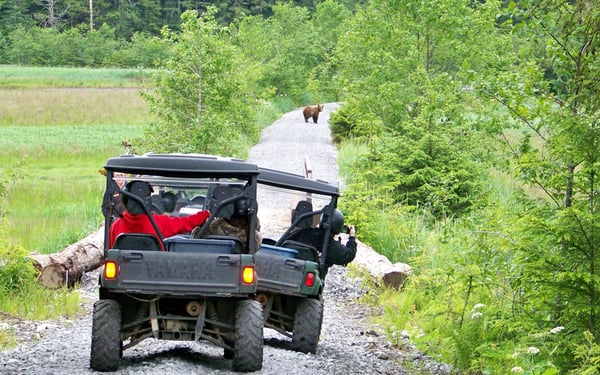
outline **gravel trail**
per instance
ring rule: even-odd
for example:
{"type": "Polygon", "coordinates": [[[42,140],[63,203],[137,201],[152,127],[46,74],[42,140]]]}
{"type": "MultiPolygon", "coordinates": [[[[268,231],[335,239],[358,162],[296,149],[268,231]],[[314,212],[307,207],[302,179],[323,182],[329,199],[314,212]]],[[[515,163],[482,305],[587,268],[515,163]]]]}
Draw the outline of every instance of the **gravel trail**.
{"type": "MultiPolygon", "coordinates": [[[[330,269],[324,293],[325,306],[323,327],[317,355],[304,354],[289,350],[289,339],[272,330],[266,329],[263,368],[253,374],[319,375],[324,374],[449,374],[449,367],[435,362],[414,349],[406,337],[401,348],[390,344],[380,327],[369,323],[373,311],[358,302],[358,298],[366,292],[357,280],[348,277],[346,268],[335,266],[330,269]]],[[[87,275],[80,290],[86,314],[76,319],[39,322],[21,321],[0,315],[0,329],[16,330],[23,342],[11,350],[0,352],[0,374],[94,374],[89,365],[92,305],[97,298],[97,271],[87,275]]],[[[308,156],[313,168],[313,178],[336,183],[338,179],[335,148],[332,144],[328,124],[329,114],[336,109],[336,104],[326,104],[317,124],[305,123],[300,109],[288,113],[263,131],[261,141],[250,152],[248,160],[261,166],[304,175],[304,161],[308,156]]],[[[222,349],[205,342],[173,342],[148,339],[125,351],[120,367],[114,374],[235,374],[231,370],[231,361],[224,359],[222,349]]],[[[268,205],[260,206],[259,215],[269,210],[268,205]]],[[[259,197],[261,204],[267,198],[259,197]]],[[[277,228],[264,228],[276,232],[277,228]]]]}

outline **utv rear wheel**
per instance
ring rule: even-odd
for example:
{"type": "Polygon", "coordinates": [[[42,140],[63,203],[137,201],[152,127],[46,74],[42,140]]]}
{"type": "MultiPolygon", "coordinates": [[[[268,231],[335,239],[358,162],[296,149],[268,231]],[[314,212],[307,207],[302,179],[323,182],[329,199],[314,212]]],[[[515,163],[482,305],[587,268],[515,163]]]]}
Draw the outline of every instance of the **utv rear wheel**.
{"type": "Polygon", "coordinates": [[[316,353],[321,331],[323,316],[323,303],[322,299],[306,298],[299,303],[294,319],[292,342],[292,346],[296,350],[303,353],[316,353]]]}
{"type": "Polygon", "coordinates": [[[232,366],[234,371],[243,371],[247,372],[260,370],[262,368],[263,356],[263,345],[264,343],[263,330],[264,325],[263,320],[262,307],[259,302],[252,300],[244,300],[239,303],[237,309],[235,319],[235,340],[232,361],[232,366]]]}
{"type": "Polygon", "coordinates": [[[115,371],[118,367],[119,361],[122,355],[122,342],[120,337],[121,325],[121,309],[117,301],[105,299],[96,301],[94,305],[93,316],[90,367],[95,370],[100,371],[115,371]]]}

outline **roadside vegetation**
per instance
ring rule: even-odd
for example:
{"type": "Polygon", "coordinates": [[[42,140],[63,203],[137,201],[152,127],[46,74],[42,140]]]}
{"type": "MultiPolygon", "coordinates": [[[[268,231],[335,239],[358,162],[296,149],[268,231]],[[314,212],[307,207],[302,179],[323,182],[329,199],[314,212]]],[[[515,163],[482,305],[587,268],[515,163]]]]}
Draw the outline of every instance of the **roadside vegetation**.
{"type": "MultiPolygon", "coordinates": [[[[250,11],[224,22],[223,9],[212,8],[182,12],[180,22],[139,35],[117,36],[109,26],[88,32],[82,27],[70,33],[55,28],[44,32],[32,27],[12,30],[1,45],[0,56],[7,63],[47,66],[126,67],[144,73],[134,78],[116,73],[107,87],[90,78],[89,90],[78,91],[79,102],[69,102],[68,95],[50,103],[54,91],[44,89],[44,77],[32,83],[16,78],[0,90],[2,107],[15,96],[41,102],[33,104],[9,104],[15,115],[0,106],[1,165],[10,167],[0,175],[3,216],[9,245],[52,253],[97,227],[102,186],[97,170],[107,157],[122,152],[121,141],[132,141],[135,152],[158,151],[205,152],[242,157],[257,140],[262,127],[286,110],[320,102],[343,102],[330,121],[339,150],[339,165],[347,186],[341,204],[349,221],[358,226],[360,238],[394,262],[408,262],[415,271],[400,291],[374,289],[366,301],[382,307],[378,318],[394,341],[404,330],[422,350],[464,373],[593,374],[600,368],[598,303],[600,224],[598,179],[600,164],[600,114],[598,40],[600,13],[594,1],[482,2],[443,0],[432,6],[425,2],[374,0],[352,6],[327,0],[310,7],[277,2],[264,16],[250,11]],[[44,46],[63,46],[76,42],[89,47],[92,40],[107,42],[101,56],[84,47],[81,61],[71,53],[48,57],[44,46]],[[100,87],[120,88],[106,98],[108,110],[96,112],[85,102],[101,103],[100,87]],[[36,114],[49,110],[44,99],[60,110],[53,115],[36,114]],[[133,97],[130,87],[140,88],[141,97],[133,97]],[[72,201],[74,187],[84,198],[72,201]],[[72,116],[63,104],[75,107],[72,116]],[[23,94],[29,86],[41,89],[23,94]],[[20,48],[30,42],[37,48],[20,48]],[[35,221],[24,219],[42,213],[35,221]],[[124,44],[110,42],[125,37],[124,44]]],[[[61,88],[89,86],[57,84],[61,88]]],[[[48,72],[47,82],[57,82],[48,72]]]]}

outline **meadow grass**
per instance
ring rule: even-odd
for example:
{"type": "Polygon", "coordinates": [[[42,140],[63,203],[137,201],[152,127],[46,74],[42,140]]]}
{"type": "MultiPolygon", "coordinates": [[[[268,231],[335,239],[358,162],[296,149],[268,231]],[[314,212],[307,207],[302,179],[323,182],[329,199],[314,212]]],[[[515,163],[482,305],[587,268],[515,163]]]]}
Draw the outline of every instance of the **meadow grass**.
{"type": "Polygon", "coordinates": [[[99,68],[95,69],[85,68],[53,67],[32,67],[24,66],[2,65],[0,68],[0,87],[5,88],[17,88],[66,87],[114,87],[118,88],[133,87],[147,87],[149,83],[147,71],[138,69],[99,68]]]}
{"type": "MultiPolygon", "coordinates": [[[[79,293],[73,293],[65,288],[53,290],[44,289],[32,284],[22,292],[29,298],[20,299],[10,294],[0,295],[0,311],[11,316],[17,316],[24,319],[31,320],[46,320],[55,318],[59,316],[70,318],[76,316],[82,312],[79,305],[80,298],[79,293]]],[[[0,335],[0,349],[2,346],[2,338],[0,335]]],[[[10,340],[8,344],[5,346],[10,346],[10,340]]]]}
{"type": "Polygon", "coordinates": [[[81,239],[98,228],[102,219],[101,210],[101,202],[105,182],[99,170],[104,164],[107,158],[125,153],[121,143],[122,139],[132,139],[142,134],[142,126],[93,126],[83,125],[81,126],[56,126],[0,127],[0,166],[16,168],[18,177],[4,203],[8,227],[7,234],[9,239],[31,251],[43,253],[53,253],[81,239]]]}
{"type": "Polygon", "coordinates": [[[141,89],[133,88],[116,89],[112,88],[83,88],[46,88],[30,89],[16,88],[10,89],[0,88],[0,126],[31,126],[38,125],[42,126],[87,125],[131,125],[142,124],[148,121],[148,105],[140,95],[141,89]]]}
{"type": "Polygon", "coordinates": [[[79,240],[98,228],[102,219],[101,208],[104,180],[98,171],[109,157],[125,153],[121,142],[131,140],[141,135],[144,126],[152,121],[146,102],[140,96],[142,73],[132,69],[43,68],[2,66],[0,70],[0,171],[5,176],[16,174],[16,181],[3,181],[10,189],[1,206],[7,225],[6,235],[11,242],[41,253],[54,253],[79,240]],[[10,169],[13,174],[3,173],[10,169]]]}

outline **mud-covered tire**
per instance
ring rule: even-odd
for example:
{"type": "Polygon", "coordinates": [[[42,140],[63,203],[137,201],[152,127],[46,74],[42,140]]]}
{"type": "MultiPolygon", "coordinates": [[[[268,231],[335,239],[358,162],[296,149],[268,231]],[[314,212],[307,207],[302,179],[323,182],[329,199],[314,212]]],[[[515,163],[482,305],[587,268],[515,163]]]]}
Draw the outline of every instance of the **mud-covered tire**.
{"type": "Polygon", "coordinates": [[[117,370],[122,354],[122,343],[120,335],[121,327],[121,309],[119,304],[113,300],[104,299],[94,302],[93,316],[90,364],[91,368],[98,371],[113,371],[117,370]]]}
{"type": "Polygon", "coordinates": [[[263,359],[263,352],[264,338],[263,331],[264,325],[262,307],[259,302],[252,300],[244,300],[239,303],[236,311],[235,322],[235,340],[232,361],[232,366],[234,371],[245,372],[256,371],[262,369],[263,359]]]}
{"type": "Polygon", "coordinates": [[[298,305],[294,318],[292,341],[292,346],[294,350],[304,353],[309,353],[316,354],[322,326],[324,308],[323,299],[305,298],[298,305]]]}

